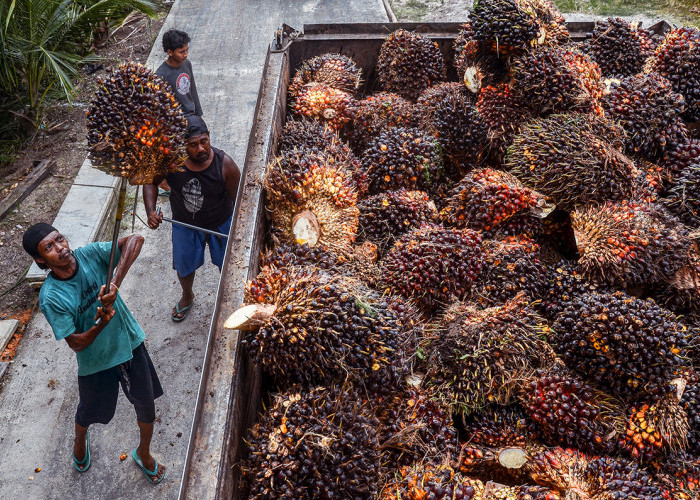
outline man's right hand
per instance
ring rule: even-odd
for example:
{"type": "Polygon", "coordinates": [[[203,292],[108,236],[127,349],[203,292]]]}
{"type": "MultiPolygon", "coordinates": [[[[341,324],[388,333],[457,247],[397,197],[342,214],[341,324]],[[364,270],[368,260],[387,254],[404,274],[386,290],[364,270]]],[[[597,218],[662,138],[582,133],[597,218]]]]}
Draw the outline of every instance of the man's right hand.
{"type": "Polygon", "coordinates": [[[148,226],[152,229],[157,229],[162,222],[163,218],[162,214],[163,213],[159,214],[155,211],[152,211],[148,216],[147,223],[148,221],[148,226]]]}
{"type": "Polygon", "coordinates": [[[98,307],[95,317],[96,322],[99,317],[100,319],[100,326],[105,327],[115,315],[115,309],[112,307],[98,307]]]}

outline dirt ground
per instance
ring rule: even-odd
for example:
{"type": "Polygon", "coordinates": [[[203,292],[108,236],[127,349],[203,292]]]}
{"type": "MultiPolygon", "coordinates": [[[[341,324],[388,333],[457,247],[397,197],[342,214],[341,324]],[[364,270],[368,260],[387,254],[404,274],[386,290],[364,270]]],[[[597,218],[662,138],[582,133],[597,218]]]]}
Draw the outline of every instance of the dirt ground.
{"type": "MultiPolygon", "coordinates": [[[[9,195],[21,180],[31,172],[36,162],[46,159],[54,159],[57,164],[52,174],[43,181],[17,208],[0,221],[0,319],[11,318],[19,319],[25,325],[37,301],[37,291],[22,280],[32,262],[21,246],[22,233],[27,227],[37,222],[52,222],[72,184],[75,177],[87,154],[85,113],[95,87],[96,79],[105,73],[104,68],[128,60],[145,63],[152,45],[167,15],[166,9],[157,19],[150,19],[139,13],[132,14],[119,29],[113,31],[105,44],[94,52],[105,58],[96,66],[84,68],[76,84],[76,93],[72,107],[66,103],[56,103],[46,112],[44,128],[29,143],[12,164],[0,169],[0,200],[9,195]]],[[[21,329],[6,351],[0,354],[0,361],[10,360],[21,334],[21,329]]]]}

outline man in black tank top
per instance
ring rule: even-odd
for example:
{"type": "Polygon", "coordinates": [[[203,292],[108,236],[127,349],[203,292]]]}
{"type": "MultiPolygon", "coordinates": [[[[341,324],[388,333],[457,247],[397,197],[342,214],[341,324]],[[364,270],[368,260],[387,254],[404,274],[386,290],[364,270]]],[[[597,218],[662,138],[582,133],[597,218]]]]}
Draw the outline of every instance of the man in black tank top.
{"type": "MultiPolygon", "coordinates": [[[[208,128],[199,116],[188,116],[185,168],[182,172],[167,173],[166,179],[171,189],[170,200],[174,220],[223,233],[228,235],[240,179],[240,172],[234,161],[223,151],[210,146],[208,128]]],[[[182,290],[182,296],[172,309],[171,320],[178,322],[185,318],[194,301],[193,284],[196,269],[203,265],[205,248],[208,244],[212,262],[221,270],[227,243],[226,239],[174,224],[172,229],[173,255],[173,267],[176,271],[182,290]]],[[[156,229],[162,221],[162,216],[156,213],[157,186],[163,179],[155,179],[154,184],[144,186],[144,200],[150,228],[156,229]]]]}

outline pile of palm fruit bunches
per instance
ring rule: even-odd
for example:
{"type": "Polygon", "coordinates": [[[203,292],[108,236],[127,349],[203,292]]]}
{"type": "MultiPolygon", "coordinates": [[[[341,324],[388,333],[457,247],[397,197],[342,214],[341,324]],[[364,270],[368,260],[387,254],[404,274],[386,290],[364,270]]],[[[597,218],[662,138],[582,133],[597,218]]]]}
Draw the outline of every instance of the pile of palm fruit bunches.
{"type": "Polygon", "coordinates": [[[127,178],[131,184],[150,184],[169,172],[181,169],[185,159],[184,136],[187,122],[178,102],[168,86],[161,78],[144,66],[137,63],[127,62],[114,69],[108,67],[108,77],[98,79],[95,94],[86,113],[87,121],[89,156],[93,166],[114,176],[127,178]]]}
{"type": "Polygon", "coordinates": [[[272,388],[257,423],[243,436],[247,447],[241,462],[243,498],[516,499],[689,499],[700,493],[700,137],[700,29],[678,27],[659,37],[619,18],[598,22],[589,40],[572,43],[561,14],[547,0],[479,0],[452,47],[443,47],[415,32],[398,30],[386,37],[377,60],[375,93],[364,93],[360,69],[344,54],[324,54],[305,61],[290,81],[286,125],[264,177],[265,201],[271,229],[258,276],[246,285],[245,305],[229,318],[226,327],[241,329],[245,348],[272,388]]]}

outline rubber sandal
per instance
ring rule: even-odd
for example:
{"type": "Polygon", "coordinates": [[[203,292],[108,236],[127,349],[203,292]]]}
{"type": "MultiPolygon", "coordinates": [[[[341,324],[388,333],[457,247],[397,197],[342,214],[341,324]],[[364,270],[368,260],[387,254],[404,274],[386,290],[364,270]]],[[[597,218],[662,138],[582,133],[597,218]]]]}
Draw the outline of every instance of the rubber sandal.
{"type": "Polygon", "coordinates": [[[188,313],[194,303],[194,299],[189,305],[184,307],[181,310],[177,301],[175,307],[175,313],[171,314],[171,319],[175,322],[181,322],[187,317],[188,313]],[[183,315],[180,317],[176,316],[179,314],[183,315]]]}
{"type": "Polygon", "coordinates": [[[165,476],[165,469],[159,479],[157,478],[158,470],[158,462],[154,458],[154,470],[150,471],[144,466],[140,458],[137,453],[137,447],[132,452],[132,457],[137,464],[142,470],[146,476],[149,481],[153,484],[157,484],[161,482],[165,476]]]}
{"type": "Polygon", "coordinates": [[[75,456],[72,452],[73,464],[77,471],[82,473],[88,470],[91,464],[90,445],[90,432],[88,428],[86,435],[86,453],[84,458],[80,462],[75,456]]]}

